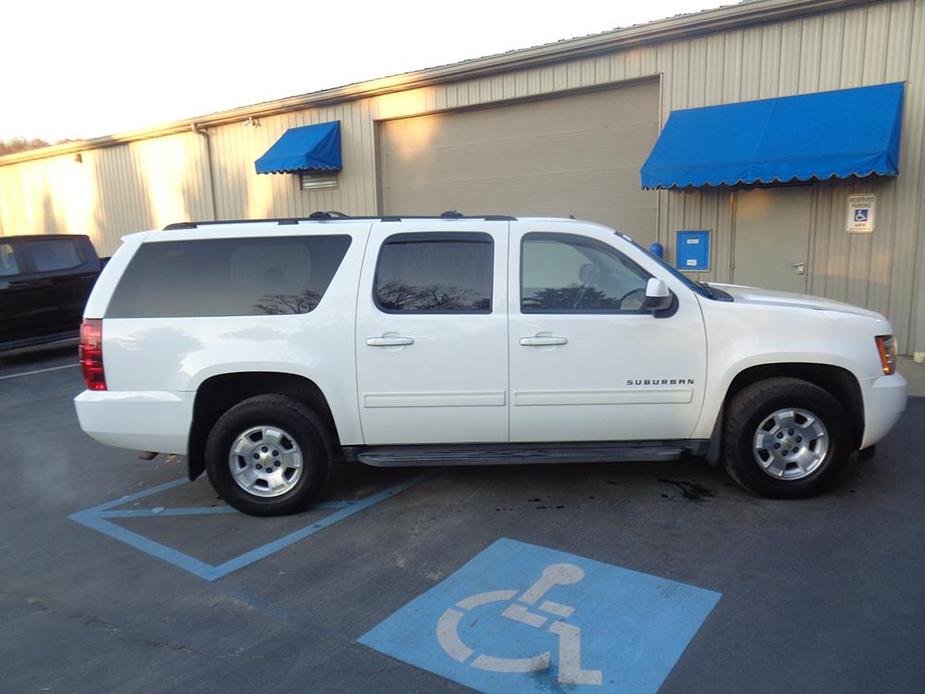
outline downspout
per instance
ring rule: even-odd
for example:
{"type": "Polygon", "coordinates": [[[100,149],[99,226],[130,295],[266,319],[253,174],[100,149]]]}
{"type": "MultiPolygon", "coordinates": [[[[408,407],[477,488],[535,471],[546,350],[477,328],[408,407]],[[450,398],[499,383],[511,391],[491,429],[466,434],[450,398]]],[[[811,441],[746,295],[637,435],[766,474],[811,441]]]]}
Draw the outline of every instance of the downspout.
{"type": "Polygon", "coordinates": [[[190,124],[190,131],[205,138],[209,184],[211,199],[212,221],[218,220],[217,214],[216,193],[213,171],[211,139],[209,132],[200,128],[195,122],[190,124]]]}

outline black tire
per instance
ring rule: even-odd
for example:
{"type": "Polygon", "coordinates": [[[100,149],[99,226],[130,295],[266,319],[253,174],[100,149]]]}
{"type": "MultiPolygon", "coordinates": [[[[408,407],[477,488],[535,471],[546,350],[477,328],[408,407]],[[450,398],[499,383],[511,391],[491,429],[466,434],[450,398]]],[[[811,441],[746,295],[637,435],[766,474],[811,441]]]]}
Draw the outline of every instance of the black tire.
{"type": "Polygon", "coordinates": [[[840,403],[827,391],[813,384],[796,378],[780,377],[758,381],[744,388],[733,396],[726,407],[723,435],[723,459],[725,468],[732,478],[747,490],[767,498],[788,499],[808,497],[818,493],[828,484],[851,453],[849,417],[840,403]],[[758,427],[777,411],[789,408],[797,408],[809,411],[819,418],[827,431],[827,448],[818,467],[809,474],[798,479],[779,479],[766,472],[757,460],[753,445],[758,427]]]}
{"type": "Polygon", "coordinates": [[[288,397],[276,395],[262,395],[249,398],[239,403],[223,414],[210,431],[205,445],[205,466],[210,481],[215,490],[226,502],[243,513],[258,516],[277,516],[297,513],[305,509],[318,495],[329,477],[331,449],[327,431],[321,419],[303,403],[288,397]],[[300,476],[293,487],[280,496],[264,497],[249,492],[236,482],[230,468],[229,459],[232,445],[239,436],[250,428],[263,426],[279,427],[293,439],[301,451],[302,465],[300,476]]]}

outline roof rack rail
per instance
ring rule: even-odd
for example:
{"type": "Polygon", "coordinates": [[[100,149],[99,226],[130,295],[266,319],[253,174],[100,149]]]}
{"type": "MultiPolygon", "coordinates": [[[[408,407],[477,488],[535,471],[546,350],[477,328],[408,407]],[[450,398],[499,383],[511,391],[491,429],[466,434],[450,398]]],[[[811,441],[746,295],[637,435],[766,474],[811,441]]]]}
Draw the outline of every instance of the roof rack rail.
{"type": "Polygon", "coordinates": [[[456,220],[517,221],[517,217],[506,215],[466,215],[454,210],[444,212],[439,215],[387,215],[353,216],[336,211],[319,211],[312,212],[308,217],[242,219],[191,221],[171,223],[164,226],[162,230],[183,230],[196,229],[200,227],[214,225],[273,223],[280,225],[295,225],[303,221],[362,220],[389,222],[399,222],[405,220],[424,220],[435,219],[456,220]]]}

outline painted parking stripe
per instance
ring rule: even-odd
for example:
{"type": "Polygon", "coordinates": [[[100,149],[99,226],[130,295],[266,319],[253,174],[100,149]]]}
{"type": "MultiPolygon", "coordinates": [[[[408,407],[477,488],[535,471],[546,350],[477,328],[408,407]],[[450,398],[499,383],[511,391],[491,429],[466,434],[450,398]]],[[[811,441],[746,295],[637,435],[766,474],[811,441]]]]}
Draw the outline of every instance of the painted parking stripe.
{"type": "MultiPolygon", "coordinates": [[[[97,511],[96,515],[102,518],[131,518],[169,516],[212,515],[238,514],[237,510],[230,506],[221,506],[199,507],[155,507],[147,509],[122,509],[97,511]]],[[[324,501],[315,503],[312,507],[313,510],[322,509],[341,509],[350,507],[358,502],[352,501],[324,501]]]]}
{"type": "Polygon", "coordinates": [[[409,602],[359,639],[360,643],[397,659],[479,691],[499,694],[513,691],[539,694],[554,691],[656,693],[720,598],[717,592],[556,550],[501,538],[425,593],[409,602]]]}
{"type": "Polygon", "coordinates": [[[73,368],[79,366],[79,363],[65,365],[34,370],[8,375],[0,376],[0,380],[5,380],[29,376],[43,373],[56,371],[69,368],[73,368]]]}
{"type": "Polygon", "coordinates": [[[128,495],[70,515],[71,520],[191,573],[206,581],[214,581],[263,559],[330,526],[432,477],[434,473],[424,473],[369,496],[357,500],[320,502],[312,508],[334,511],[325,517],[218,565],[213,565],[112,522],[114,519],[167,516],[193,516],[238,513],[228,507],[186,507],[139,509],[119,509],[118,507],[188,483],[185,477],[128,495]]]}

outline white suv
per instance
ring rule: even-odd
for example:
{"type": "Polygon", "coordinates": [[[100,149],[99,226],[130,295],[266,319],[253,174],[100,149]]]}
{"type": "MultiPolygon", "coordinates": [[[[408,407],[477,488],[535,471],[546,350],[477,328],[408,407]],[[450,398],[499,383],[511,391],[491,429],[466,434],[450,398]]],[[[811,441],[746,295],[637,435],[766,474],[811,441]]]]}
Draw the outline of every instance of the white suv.
{"type": "Polygon", "coordinates": [[[829,300],[737,286],[694,283],[620,233],[596,224],[567,219],[459,216],[350,218],[318,212],[308,219],[178,224],[128,237],[102,273],[86,307],[80,356],[88,389],[75,399],[81,428],[105,445],[186,455],[191,480],[206,470],[211,483],[227,502],[248,514],[271,515],[299,512],[317,495],[336,459],[386,466],[671,460],[694,454],[722,464],[741,485],[768,497],[801,497],[818,491],[853,451],[871,448],[895,424],[906,403],[906,380],[896,372],[891,324],[878,313],[829,300]]]}

